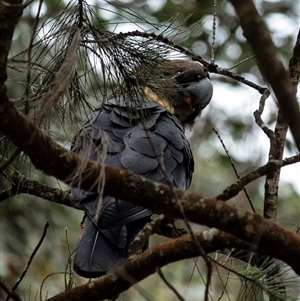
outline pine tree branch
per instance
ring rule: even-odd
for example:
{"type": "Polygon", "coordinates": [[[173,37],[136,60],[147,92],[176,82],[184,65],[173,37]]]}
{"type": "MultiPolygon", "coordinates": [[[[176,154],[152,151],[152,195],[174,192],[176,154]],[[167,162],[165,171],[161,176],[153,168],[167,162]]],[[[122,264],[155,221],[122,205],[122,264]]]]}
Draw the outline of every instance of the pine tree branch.
{"type": "MultiPolygon", "coordinates": [[[[298,262],[300,255],[300,238],[295,234],[267,221],[260,216],[235,207],[230,206],[223,202],[180,191],[175,191],[167,185],[146,180],[125,170],[121,170],[108,166],[102,166],[94,162],[85,160],[61,147],[16,109],[13,104],[9,101],[4,83],[6,79],[5,67],[8,49],[0,49],[0,98],[0,130],[21,150],[30,158],[36,167],[70,185],[97,192],[100,171],[104,168],[106,177],[104,194],[118,197],[174,218],[182,218],[182,210],[189,221],[214,227],[226,232],[214,231],[213,235],[205,235],[200,243],[207,253],[225,247],[234,247],[260,252],[282,260],[289,264],[300,276],[300,268],[298,262]],[[224,240],[217,234],[224,235],[224,240]],[[213,240],[215,244],[211,245],[213,240]]],[[[145,278],[158,268],[171,262],[185,258],[188,256],[195,257],[199,251],[194,238],[190,238],[192,244],[190,249],[195,251],[193,255],[187,255],[188,242],[183,239],[183,244],[178,247],[178,243],[182,238],[172,240],[167,244],[157,246],[129,261],[116,274],[102,277],[98,280],[56,296],[53,300],[78,300],[83,299],[96,300],[118,294],[128,288],[135,282],[145,278]]],[[[6,35],[11,39],[13,30],[10,30],[11,35],[6,35]]],[[[16,20],[11,26],[15,26],[16,20]]],[[[0,24],[0,35],[2,35],[0,24]]]]}

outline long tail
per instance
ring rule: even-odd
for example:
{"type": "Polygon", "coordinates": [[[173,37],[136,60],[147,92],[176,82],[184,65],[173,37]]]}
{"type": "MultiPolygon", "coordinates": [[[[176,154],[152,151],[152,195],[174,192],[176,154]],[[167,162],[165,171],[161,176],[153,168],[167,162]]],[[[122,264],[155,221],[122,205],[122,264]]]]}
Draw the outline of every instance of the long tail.
{"type": "Polygon", "coordinates": [[[78,244],[74,260],[74,271],[82,277],[91,278],[99,277],[107,273],[108,271],[111,272],[124,263],[124,262],[128,257],[128,250],[131,243],[140,230],[143,228],[149,219],[149,217],[143,218],[124,225],[120,227],[107,230],[98,229],[92,220],[86,215],[84,222],[84,230],[81,239],[78,244]]]}

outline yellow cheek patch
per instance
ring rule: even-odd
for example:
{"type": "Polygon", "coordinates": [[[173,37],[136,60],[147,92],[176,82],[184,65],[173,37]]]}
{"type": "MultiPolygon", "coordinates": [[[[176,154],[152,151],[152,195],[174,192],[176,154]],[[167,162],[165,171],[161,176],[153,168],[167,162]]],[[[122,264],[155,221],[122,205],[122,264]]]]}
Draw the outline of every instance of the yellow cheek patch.
{"type": "Polygon", "coordinates": [[[146,97],[161,105],[162,106],[168,111],[172,114],[176,114],[175,113],[174,109],[170,102],[166,97],[162,97],[160,96],[152,90],[150,88],[146,87],[144,88],[144,92],[146,96],[146,97]]]}

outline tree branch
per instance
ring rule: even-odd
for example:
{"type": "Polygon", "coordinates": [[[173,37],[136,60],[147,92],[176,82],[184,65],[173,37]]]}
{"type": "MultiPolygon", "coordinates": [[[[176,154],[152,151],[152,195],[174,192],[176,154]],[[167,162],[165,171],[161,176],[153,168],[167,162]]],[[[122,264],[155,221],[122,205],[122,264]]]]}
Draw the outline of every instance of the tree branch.
{"type": "MultiPolygon", "coordinates": [[[[276,221],[277,216],[278,198],[278,192],[280,173],[280,169],[271,173],[266,176],[265,189],[264,213],[264,217],[269,218],[276,221]]],[[[275,139],[270,139],[270,145],[269,160],[282,160],[288,127],[283,117],[282,117],[281,108],[278,112],[278,115],[275,127],[274,134],[275,139]]],[[[289,74],[294,90],[295,96],[297,91],[297,86],[300,74],[300,32],[299,30],[293,53],[289,63],[289,74]]]]}
{"type": "Polygon", "coordinates": [[[279,59],[277,54],[277,50],[273,42],[268,29],[262,18],[259,14],[252,0],[238,1],[240,0],[230,0],[239,18],[244,35],[250,44],[256,57],[259,70],[265,78],[270,84],[275,94],[284,118],[289,126],[299,151],[300,151],[300,111],[295,94],[295,90],[291,83],[288,73],[279,59]]]}
{"type": "Polygon", "coordinates": [[[3,88],[3,84],[7,78],[6,69],[7,59],[9,51],[11,47],[13,33],[16,25],[23,12],[22,4],[22,0],[13,0],[9,1],[0,1],[0,31],[1,35],[0,44],[1,53],[0,58],[0,92],[3,88]]]}
{"type": "MultiPolygon", "coordinates": [[[[8,49],[0,49],[0,112],[0,130],[21,150],[28,156],[36,167],[70,185],[97,192],[97,186],[102,169],[104,169],[106,181],[103,194],[115,196],[174,218],[182,218],[183,211],[189,221],[217,228],[232,235],[218,231],[212,236],[200,236],[200,244],[207,253],[227,246],[261,252],[285,261],[300,275],[300,268],[298,262],[300,255],[300,238],[295,234],[277,225],[265,220],[261,216],[230,206],[223,202],[172,189],[167,185],[156,183],[125,170],[121,170],[108,166],[104,166],[92,161],[87,161],[61,147],[16,109],[7,96],[5,82],[6,78],[5,67],[8,49]]],[[[198,255],[200,250],[195,243],[194,237],[187,236],[153,248],[128,262],[115,274],[102,277],[98,280],[76,288],[52,298],[52,300],[80,300],[80,298],[95,300],[111,297],[112,292],[118,294],[140,280],[155,272],[157,268],[177,260],[198,255]]],[[[11,28],[6,38],[9,45],[12,37],[12,32],[11,28]]],[[[0,22],[0,35],[2,36],[2,23],[0,22]]],[[[17,18],[10,25],[14,28],[17,18]]],[[[274,168],[281,168],[280,164],[274,168]]]]}
{"type": "Polygon", "coordinates": [[[287,158],[283,160],[271,160],[266,164],[257,168],[257,169],[249,173],[242,177],[236,182],[227,187],[223,192],[216,197],[217,200],[221,200],[226,201],[237,195],[243,188],[243,187],[257,179],[263,176],[273,172],[281,168],[282,167],[299,162],[300,162],[300,154],[287,158]]]}
{"type": "Polygon", "coordinates": [[[254,250],[253,246],[232,236],[222,232],[214,230],[210,230],[204,232],[194,233],[194,238],[190,235],[186,235],[177,239],[174,239],[162,244],[152,247],[140,255],[130,260],[126,261],[124,265],[113,274],[102,277],[94,281],[77,287],[48,299],[48,301],[60,301],[64,300],[73,301],[79,301],[83,296],[88,300],[101,300],[109,298],[116,298],[119,294],[138,282],[144,279],[155,272],[160,268],[170,263],[184,259],[199,256],[199,251],[195,242],[195,238],[207,253],[217,250],[221,247],[233,247],[232,243],[236,246],[254,250]],[[115,294],[112,297],[112,291],[115,294]]]}
{"type": "Polygon", "coordinates": [[[48,301],[79,301],[83,299],[92,301],[117,298],[119,294],[126,290],[136,283],[144,279],[157,271],[157,269],[169,264],[180,260],[199,256],[199,250],[196,244],[200,244],[207,254],[223,248],[234,248],[243,250],[247,250],[251,252],[257,251],[263,253],[267,253],[269,248],[265,250],[254,244],[242,240],[236,237],[214,229],[202,232],[194,233],[193,236],[189,234],[176,239],[171,240],[165,243],[157,245],[149,249],[140,255],[126,261],[124,265],[116,271],[116,273],[101,277],[99,279],[74,288],[48,299],[48,301]]]}
{"type": "MultiPolygon", "coordinates": [[[[12,291],[15,291],[24,278],[32,262],[33,258],[34,258],[43,242],[48,230],[49,226],[49,222],[47,221],[46,221],[42,235],[36,246],[31,254],[27,263],[19,278],[15,284],[12,289],[12,291]]],[[[5,300],[5,301],[9,301],[9,300],[11,296],[9,294],[5,300]]]]}
{"type": "Polygon", "coordinates": [[[15,301],[22,301],[21,297],[15,292],[9,288],[7,286],[3,281],[1,277],[0,278],[0,287],[6,294],[7,292],[8,297],[9,297],[15,301]]]}
{"type": "MultiPolygon", "coordinates": [[[[53,188],[34,180],[31,180],[24,175],[23,175],[13,167],[10,164],[6,169],[6,170],[2,172],[8,180],[12,183],[12,188],[5,190],[0,193],[0,202],[4,201],[4,200],[17,194],[24,193],[32,195],[60,204],[79,209],[76,205],[69,191],[64,191],[57,188],[53,188]]],[[[0,155],[0,159],[4,157],[0,155]]]]}
{"type": "MultiPolygon", "coordinates": [[[[187,219],[192,222],[204,224],[210,227],[215,227],[251,242],[259,242],[260,247],[279,249],[275,256],[291,265],[296,272],[300,273],[298,262],[300,255],[300,237],[276,225],[264,220],[261,216],[247,212],[239,208],[231,207],[223,202],[212,199],[207,199],[200,196],[172,189],[167,185],[151,181],[125,170],[120,170],[110,166],[105,166],[106,181],[104,191],[104,195],[111,195],[147,208],[174,218],[182,218],[181,208],[183,208],[187,219]],[[285,250],[289,248],[289,255],[285,250]]],[[[61,147],[40,130],[13,106],[8,100],[6,95],[2,95],[0,106],[0,129],[5,134],[23,151],[29,156],[37,168],[44,170],[47,174],[52,175],[68,184],[90,191],[97,191],[97,179],[103,166],[92,161],[87,161],[61,147]],[[75,176],[77,170],[80,170],[80,175],[75,176]],[[18,125],[18,132],[13,126],[18,125]]]]}
{"type": "Polygon", "coordinates": [[[290,75],[293,85],[294,85],[296,89],[299,81],[300,73],[300,29],[299,29],[295,45],[292,56],[289,63],[289,69],[290,75]]]}

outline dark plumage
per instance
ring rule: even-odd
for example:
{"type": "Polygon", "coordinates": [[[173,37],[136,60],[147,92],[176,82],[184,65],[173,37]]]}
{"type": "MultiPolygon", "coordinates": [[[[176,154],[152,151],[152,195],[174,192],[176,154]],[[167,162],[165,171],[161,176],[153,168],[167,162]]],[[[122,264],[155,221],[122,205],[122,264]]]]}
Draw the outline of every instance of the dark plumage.
{"type": "MultiPolygon", "coordinates": [[[[84,157],[123,169],[127,169],[154,181],[171,183],[179,189],[186,190],[190,184],[194,167],[193,159],[190,147],[184,133],[184,126],[193,124],[194,120],[211,99],[212,93],[212,86],[203,67],[199,63],[180,60],[166,61],[166,67],[162,69],[168,86],[164,84],[160,86],[141,86],[144,96],[142,101],[133,101],[129,104],[122,95],[114,95],[92,114],[75,137],[72,150],[84,157]]],[[[84,228],[81,239],[77,247],[74,262],[74,271],[85,278],[98,277],[120,265],[128,258],[128,249],[135,236],[145,225],[153,213],[149,210],[109,196],[103,197],[99,217],[95,217],[99,196],[73,187],[72,194],[85,211],[84,228]]]]}

